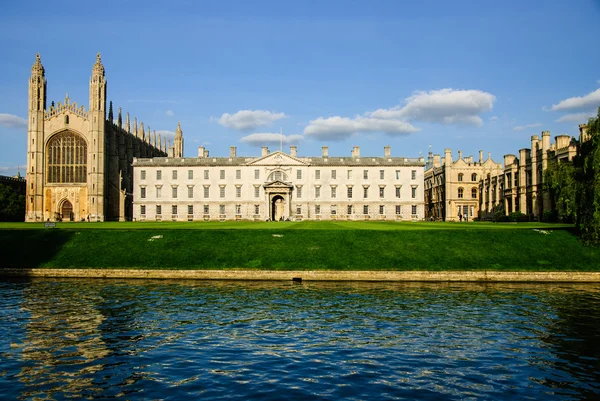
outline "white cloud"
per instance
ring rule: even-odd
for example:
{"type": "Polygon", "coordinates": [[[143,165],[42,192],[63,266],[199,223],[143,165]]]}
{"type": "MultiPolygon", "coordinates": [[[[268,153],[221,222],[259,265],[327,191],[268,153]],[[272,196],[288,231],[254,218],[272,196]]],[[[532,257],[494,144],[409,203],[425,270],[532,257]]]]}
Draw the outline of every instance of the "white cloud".
{"type": "Polygon", "coordinates": [[[171,117],[174,116],[174,112],[171,110],[167,110],[166,113],[166,115],[171,117]]]}
{"type": "Polygon", "coordinates": [[[390,109],[381,109],[368,113],[369,117],[385,119],[395,119],[412,120],[445,124],[457,124],[482,125],[482,120],[479,115],[492,109],[496,97],[489,93],[478,90],[456,90],[448,88],[428,92],[416,91],[409,97],[405,99],[406,103],[404,106],[397,106],[390,109]]]}
{"type": "Polygon", "coordinates": [[[542,124],[540,123],[532,123],[534,124],[529,124],[518,126],[513,127],[513,130],[516,131],[521,131],[526,129],[538,127],[542,126],[542,124]]]}
{"type": "Polygon", "coordinates": [[[593,112],[583,112],[579,113],[574,113],[565,115],[554,121],[557,122],[572,122],[585,123],[587,122],[589,118],[594,117],[597,115],[593,112]]]}
{"type": "Polygon", "coordinates": [[[305,127],[304,134],[322,140],[343,140],[357,133],[364,132],[384,132],[391,135],[406,135],[420,130],[407,122],[398,120],[357,116],[351,119],[345,117],[335,116],[327,118],[320,117],[309,122],[308,126],[305,127]]]}
{"type": "Polygon", "coordinates": [[[490,119],[490,121],[496,121],[500,118],[497,116],[491,116],[490,119]]]}
{"type": "MultiPolygon", "coordinates": [[[[225,113],[217,120],[220,125],[230,128],[233,128],[239,130],[247,130],[254,129],[258,127],[268,125],[280,119],[287,117],[284,113],[276,113],[265,110],[241,110],[233,114],[225,113]]],[[[215,120],[213,117],[211,120],[215,120]]]]}
{"type": "Polygon", "coordinates": [[[600,106],[600,88],[583,96],[579,97],[573,97],[563,100],[556,104],[552,105],[550,110],[555,111],[567,110],[596,108],[600,106]]]}
{"type": "Polygon", "coordinates": [[[0,126],[3,126],[9,128],[27,128],[27,120],[24,119],[14,115],[2,113],[0,113],[0,126]]]}
{"type": "Polygon", "coordinates": [[[258,146],[272,144],[292,144],[296,143],[300,141],[304,138],[302,135],[283,135],[276,133],[255,133],[242,137],[239,141],[249,144],[258,146]]]}

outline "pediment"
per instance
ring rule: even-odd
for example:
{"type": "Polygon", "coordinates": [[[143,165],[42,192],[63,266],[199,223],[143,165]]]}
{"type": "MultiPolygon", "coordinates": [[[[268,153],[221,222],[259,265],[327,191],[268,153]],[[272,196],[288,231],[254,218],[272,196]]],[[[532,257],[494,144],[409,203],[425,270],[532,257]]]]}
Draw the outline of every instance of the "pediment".
{"type": "Polygon", "coordinates": [[[275,166],[288,165],[294,166],[303,165],[308,165],[308,164],[296,158],[286,154],[280,151],[277,151],[268,155],[267,155],[248,163],[248,165],[260,166],[261,165],[277,165],[275,166]]]}
{"type": "Polygon", "coordinates": [[[290,188],[294,187],[290,184],[282,181],[274,181],[264,185],[264,188],[290,188]]]}

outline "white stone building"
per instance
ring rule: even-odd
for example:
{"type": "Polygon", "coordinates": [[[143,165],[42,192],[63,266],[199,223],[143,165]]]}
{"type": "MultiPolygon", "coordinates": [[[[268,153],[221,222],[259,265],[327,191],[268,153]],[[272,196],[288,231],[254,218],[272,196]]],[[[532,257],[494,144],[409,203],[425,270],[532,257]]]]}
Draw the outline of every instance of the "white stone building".
{"type": "Polygon", "coordinates": [[[236,147],[230,147],[230,157],[210,157],[205,147],[198,147],[198,158],[162,157],[134,159],[134,220],[139,221],[278,220],[418,220],[424,217],[424,158],[392,157],[389,145],[385,147],[383,157],[361,157],[359,147],[354,147],[351,157],[329,157],[327,147],[322,147],[322,155],[317,157],[297,157],[295,146],[290,146],[290,155],[280,151],[271,152],[264,146],[260,157],[240,157],[236,155],[236,147]]]}

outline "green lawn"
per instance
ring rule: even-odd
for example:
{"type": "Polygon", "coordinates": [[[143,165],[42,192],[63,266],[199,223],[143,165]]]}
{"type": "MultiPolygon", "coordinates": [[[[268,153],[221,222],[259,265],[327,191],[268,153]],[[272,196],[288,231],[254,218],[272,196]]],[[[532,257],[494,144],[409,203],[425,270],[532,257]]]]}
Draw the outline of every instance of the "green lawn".
{"type": "Polygon", "coordinates": [[[600,248],[586,247],[572,234],[569,225],[552,225],[541,223],[415,223],[375,222],[286,222],[118,223],[58,223],[55,229],[41,229],[42,223],[0,223],[0,250],[3,262],[1,267],[119,268],[194,269],[255,269],[304,270],[336,269],[353,270],[436,270],[567,271],[600,271],[600,248]]]}

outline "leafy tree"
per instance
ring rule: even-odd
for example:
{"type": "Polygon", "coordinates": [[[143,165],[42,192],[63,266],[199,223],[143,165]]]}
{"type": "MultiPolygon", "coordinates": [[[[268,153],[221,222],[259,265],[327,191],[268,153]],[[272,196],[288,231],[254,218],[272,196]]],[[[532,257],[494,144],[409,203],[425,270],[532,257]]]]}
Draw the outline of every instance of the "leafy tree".
{"type": "Polygon", "coordinates": [[[549,163],[545,173],[545,190],[549,192],[556,218],[561,221],[568,222],[575,222],[577,214],[577,194],[579,186],[576,177],[576,169],[572,162],[561,162],[553,161],[549,163]]]}
{"type": "Polygon", "coordinates": [[[598,117],[590,119],[587,125],[589,138],[587,141],[581,143],[579,154],[575,161],[578,170],[577,179],[581,186],[578,192],[577,207],[577,227],[581,234],[582,239],[585,243],[600,245],[600,106],[598,109],[598,117]]]}
{"type": "Polygon", "coordinates": [[[0,221],[24,221],[25,211],[25,196],[16,192],[13,188],[8,185],[0,184],[0,221]]]}

